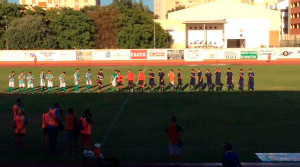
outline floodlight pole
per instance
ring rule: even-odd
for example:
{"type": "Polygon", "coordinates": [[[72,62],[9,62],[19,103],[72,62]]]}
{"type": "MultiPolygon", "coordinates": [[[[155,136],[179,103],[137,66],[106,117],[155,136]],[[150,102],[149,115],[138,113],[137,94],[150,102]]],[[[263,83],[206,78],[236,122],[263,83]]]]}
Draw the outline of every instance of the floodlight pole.
{"type": "Polygon", "coordinates": [[[4,19],[5,17],[5,23],[6,37],[6,50],[8,50],[8,33],[7,35],[8,28],[8,24],[7,17],[5,14],[4,19]]]}
{"type": "Polygon", "coordinates": [[[205,26],[207,25],[205,23],[204,25],[204,29],[205,37],[205,41],[206,49],[208,45],[207,44],[207,31],[205,26]]]}
{"type": "Polygon", "coordinates": [[[156,31],[155,20],[153,18],[153,21],[154,25],[153,23],[154,31],[154,36],[153,40],[154,46],[154,50],[156,47],[156,31]]]}

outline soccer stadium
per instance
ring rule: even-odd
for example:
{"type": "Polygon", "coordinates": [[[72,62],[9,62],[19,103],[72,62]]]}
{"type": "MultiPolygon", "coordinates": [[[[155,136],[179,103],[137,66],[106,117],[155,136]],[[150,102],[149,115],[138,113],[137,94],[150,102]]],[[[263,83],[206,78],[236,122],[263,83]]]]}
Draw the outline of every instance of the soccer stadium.
{"type": "Polygon", "coordinates": [[[221,166],[225,167],[300,166],[300,113],[300,59],[298,11],[300,0],[256,0],[252,1],[230,0],[143,0],[138,1],[126,0],[66,1],[20,0],[20,2],[0,1],[0,114],[1,118],[0,127],[0,166],[7,167],[139,167],[156,167],[183,166],[188,167],[221,166]]]}

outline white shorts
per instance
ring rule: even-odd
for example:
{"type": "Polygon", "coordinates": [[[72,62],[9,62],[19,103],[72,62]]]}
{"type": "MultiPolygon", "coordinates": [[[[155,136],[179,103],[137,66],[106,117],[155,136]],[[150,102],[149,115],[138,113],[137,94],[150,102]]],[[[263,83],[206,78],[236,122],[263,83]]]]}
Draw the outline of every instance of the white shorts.
{"type": "Polygon", "coordinates": [[[112,84],[113,87],[116,87],[117,86],[117,82],[113,81],[112,84]]]}
{"type": "Polygon", "coordinates": [[[29,84],[28,83],[27,88],[33,88],[33,84],[29,84]]]}
{"type": "Polygon", "coordinates": [[[46,86],[45,82],[40,81],[40,85],[41,87],[45,87],[46,86]]]}
{"type": "Polygon", "coordinates": [[[75,85],[79,85],[79,81],[75,81],[74,85],[75,83],[75,85]]]}
{"type": "Polygon", "coordinates": [[[86,81],[86,85],[92,85],[92,81],[86,81]]]}
{"type": "Polygon", "coordinates": [[[14,87],[14,82],[9,82],[9,87],[14,87]]]}
{"type": "Polygon", "coordinates": [[[53,82],[52,81],[48,81],[47,86],[49,87],[53,87],[53,82]]]}
{"type": "Polygon", "coordinates": [[[181,146],[180,148],[178,144],[175,144],[169,143],[169,147],[170,155],[180,155],[181,153],[181,146]]]}
{"type": "Polygon", "coordinates": [[[61,87],[66,87],[66,83],[64,82],[62,83],[60,83],[60,87],[63,88],[61,87]]]}
{"type": "Polygon", "coordinates": [[[172,85],[176,84],[175,83],[174,81],[169,83],[172,85]]]}
{"type": "Polygon", "coordinates": [[[25,88],[25,83],[23,84],[19,84],[19,87],[25,88]]]}

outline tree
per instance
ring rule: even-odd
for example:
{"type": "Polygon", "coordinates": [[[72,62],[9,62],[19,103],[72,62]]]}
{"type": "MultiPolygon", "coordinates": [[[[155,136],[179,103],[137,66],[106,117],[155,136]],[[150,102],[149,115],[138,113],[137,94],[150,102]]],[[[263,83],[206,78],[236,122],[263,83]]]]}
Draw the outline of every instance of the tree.
{"type": "Polygon", "coordinates": [[[82,49],[89,49],[95,47],[95,43],[94,41],[96,36],[93,21],[89,16],[88,14],[81,11],[76,11],[70,8],[64,8],[62,9],[54,9],[47,12],[46,16],[49,20],[50,22],[49,26],[55,33],[58,42],[59,48],[64,49],[75,49],[73,48],[82,49]]]}
{"type": "Polygon", "coordinates": [[[4,49],[6,46],[6,19],[7,21],[8,24],[13,20],[16,18],[19,18],[24,16],[25,15],[24,11],[24,7],[21,5],[14,4],[10,3],[0,3],[0,49],[4,49]],[[6,15],[6,18],[5,17],[6,15]]]}
{"type": "Polygon", "coordinates": [[[110,5],[108,6],[100,7],[90,13],[91,18],[93,18],[96,32],[98,36],[95,40],[97,47],[97,48],[101,49],[106,48],[118,48],[118,46],[116,42],[117,37],[115,31],[117,27],[116,28],[116,24],[119,14],[120,14],[120,10],[117,5],[110,5]]]}
{"type": "Polygon", "coordinates": [[[57,46],[57,42],[55,36],[54,36],[52,31],[47,27],[45,20],[42,16],[28,15],[22,18],[18,18],[14,20],[9,24],[8,33],[9,48],[12,49],[49,49],[56,48],[57,46]]]}
{"type": "Polygon", "coordinates": [[[0,0],[0,3],[6,3],[4,4],[8,3],[8,0],[0,0]]]}
{"type": "MultiPolygon", "coordinates": [[[[120,0],[115,4],[118,4],[121,11],[121,13],[118,18],[116,35],[117,37],[117,44],[122,48],[154,48],[154,26],[153,15],[146,11],[143,5],[136,3],[134,3],[130,0],[120,0]]],[[[164,30],[162,28],[159,24],[155,24],[156,32],[156,40],[155,40],[157,48],[169,48],[172,43],[172,38],[170,34],[164,30]]]]}

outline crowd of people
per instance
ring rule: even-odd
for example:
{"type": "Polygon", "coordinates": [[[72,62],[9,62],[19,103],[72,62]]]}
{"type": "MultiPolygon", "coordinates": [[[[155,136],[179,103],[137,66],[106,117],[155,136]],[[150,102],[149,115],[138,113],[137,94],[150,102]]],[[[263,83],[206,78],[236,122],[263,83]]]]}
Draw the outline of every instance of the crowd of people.
{"type": "MultiPolygon", "coordinates": [[[[54,103],[54,105],[48,109],[45,113],[42,114],[42,123],[41,127],[43,138],[43,144],[44,150],[49,151],[53,154],[57,154],[57,146],[58,138],[60,131],[65,131],[65,155],[74,155],[76,148],[76,144],[79,137],[81,138],[81,150],[84,154],[86,150],[91,150],[97,158],[101,158],[102,153],[101,152],[99,143],[94,143],[92,139],[92,126],[95,122],[92,112],[88,109],[85,110],[83,115],[78,119],[74,113],[72,108],[68,108],[68,112],[65,116],[62,109],[58,103],[54,103]]],[[[181,153],[183,145],[181,134],[185,129],[177,122],[177,118],[172,115],[170,124],[167,127],[165,132],[168,136],[169,149],[170,157],[170,166],[178,166],[180,162],[181,158],[181,153]]],[[[24,139],[26,132],[26,126],[28,122],[26,118],[27,116],[21,99],[17,99],[16,103],[13,107],[14,132],[15,136],[15,145],[19,148],[23,148],[24,144],[24,139]]],[[[223,145],[224,153],[222,160],[223,166],[230,166],[241,167],[241,165],[238,154],[232,151],[232,146],[230,143],[226,143],[223,145]]]]}
{"type": "Polygon", "coordinates": [[[223,48],[223,43],[220,43],[219,41],[219,43],[211,41],[210,42],[206,42],[202,40],[203,41],[197,40],[193,42],[190,42],[189,46],[187,47],[190,49],[206,48],[223,48]]]}
{"type": "MultiPolygon", "coordinates": [[[[177,73],[175,74],[174,70],[170,69],[167,75],[160,69],[158,71],[157,78],[154,72],[151,68],[148,73],[149,79],[149,84],[147,89],[151,92],[162,91],[160,92],[168,91],[172,91],[183,92],[184,90],[183,75],[180,69],[177,69],[177,73]],[[168,79],[168,84],[166,85],[165,77],[169,78],[168,79]],[[158,87],[156,87],[156,79],[158,79],[158,87]],[[175,81],[177,78],[177,86],[175,81]]],[[[215,78],[215,82],[213,82],[213,76],[212,72],[208,69],[203,73],[200,68],[196,70],[192,69],[188,77],[190,78],[189,89],[191,91],[205,91],[206,87],[210,91],[222,91],[223,85],[221,77],[222,73],[218,67],[214,72],[215,78]],[[206,82],[203,81],[206,79],[206,82]]],[[[140,69],[138,73],[138,80],[136,80],[135,75],[132,70],[129,69],[127,75],[122,73],[120,70],[116,70],[113,74],[110,79],[111,87],[108,91],[124,91],[125,79],[129,80],[126,89],[132,91],[138,91],[142,92],[146,91],[146,75],[144,71],[140,69]]],[[[25,83],[27,79],[27,93],[34,93],[34,77],[32,72],[28,72],[27,78],[23,71],[17,76],[19,84],[19,93],[26,93],[26,85],[25,83]]],[[[49,93],[53,92],[53,83],[54,77],[50,69],[46,75],[44,70],[41,70],[40,77],[40,91],[44,92],[46,88],[46,81],[47,83],[47,90],[49,93]]],[[[232,70],[228,67],[226,74],[226,83],[228,91],[234,91],[234,76],[232,70]]],[[[60,82],[58,92],[63,93],[61,92],[67,93],[66,86],[66,72],[62,72],[58,78],[60,82]]],[[[85,76],[86,86],[86,91],[90,93],[90,90],[93,86],[92,70],[88,69],[85,76]]],[[[74,82],[74,92],[79,94],[79,86],[81,79],[80,74],[80,70],[77,68],[73,76],[74,82]]],[[[97,92],[100,93],[103,85],[104,76],[103,69],[100,69],[97,74],[97,92]]],[[[9,84],[8,93],[14,93],[16,75],[14,71],[9,75],[9,84]]],[[[255,74],[252,69],[249,69],[248,76],[248,91],[254,90],[254,80],[255,74]]],[[[240,91],[244,91],[245,79],[245,74],[243,69],[240,69],[238,82],[239,88],[240,91]]]]}
{"type": "MultiPolygon", "coordinates": [[[[68,114],[64,115],[63,111],[58,103],[54,103],[54,105],[47,110],[47,112],[43,113],[41,117],[42,119],[42,123],[41,127],[43,138],[43,145],[45,150],[49,150],[51,153],[56,154],[57,152],[57,144],[59,132],[63,130],[65,131],[66,149],[66,154],[74,154],[75,150],[75,145],[79,137],[81,137],[81,145],[83,150],[92,150],[94,145],[92,141],[91,132],[91,125],[94,124],[94,120],[92,112],[88,109],[85,110],[83,115],[78,119],[75,115],[72,108],[69,108],[67,113],[68,114]]],[[[21,99],[17,99],[16,105],[13,105],[13,113],[15,141],[16,146],[23,149],[24,143],[24,139],[26,132],[26,126],[28,122],[26,118],[27,116],[21,99]]]]}

